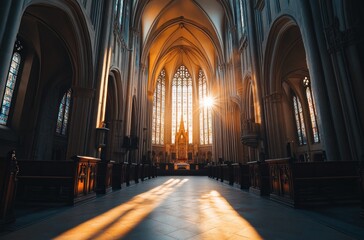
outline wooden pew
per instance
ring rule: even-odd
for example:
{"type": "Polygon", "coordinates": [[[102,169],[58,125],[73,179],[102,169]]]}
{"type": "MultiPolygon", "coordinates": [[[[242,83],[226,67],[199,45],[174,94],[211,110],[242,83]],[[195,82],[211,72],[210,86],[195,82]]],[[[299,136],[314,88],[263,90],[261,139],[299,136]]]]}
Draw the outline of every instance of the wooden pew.
{"type": "Polygon", "coordinates": [[[250,184],[249,191],[262,196],[266,196],[269,195],[270,191],[269,180],[269,173],[268,164],[265,162],[253,161],[247,163],[249,167],[250,184]]]}
{"type": "Polygon", "coordinates": [[[18,166],[14,149],[7,154],[6,158],[0,158],[0,224],[4,224],[9,223],[15,221],[15,214],[14,207],[17,183],[18,166]]]}
{"type": "Polygon", "coordinates": [[[338,161],[316,162],[292,162],[289,158],[279,159],[266,160],[269,166],[270,178],[270,198],[294,207],[300,207],[333,204],[342,203],[359,202],[360,196],[360,192],[358,166],[358,162],[352,161],[338,161]]]}
{"type": "Polygon", "coordinates": [[[101,160],[99,159],[85,156],[75,156],[72,160],[62,161],[47,161],[25,160],[18,160],[19,168],[17,195],[17,202],[24,204],[65,204],[72,205],[81,201],[92,198],[96,196],[95,187],[96,189],[97,163],[101,160]]]}
{"type": "Polygon", "coordinates": [[[104,194],[108,193],[112,191],[113,169],[113,167],[115,163],[114,161],[99,161],[97,167],[97,182],[96,193],[99,194],[104,194]]]}

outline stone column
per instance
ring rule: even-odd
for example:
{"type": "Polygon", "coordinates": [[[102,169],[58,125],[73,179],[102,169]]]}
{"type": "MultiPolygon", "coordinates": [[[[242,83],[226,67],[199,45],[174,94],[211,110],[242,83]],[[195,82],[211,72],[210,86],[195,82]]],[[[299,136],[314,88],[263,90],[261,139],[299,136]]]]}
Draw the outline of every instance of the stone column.
{"type": "MultiPolygon", "coordinates": [[[[364,75],[362,67],[362,60],[358,55],[360,44],[362,44],[363,38],[361,22],[359,21],[350,22],[348,19],[359,19],[361,16],[355,16],[355,11],[351,11],[350,7],[355,7],[354,1],[327,1],[321,1],[321,13],[323,17],[324,27],[328,50],[330,55],[336,81],[336,86],[339,96],[338,100],[341,103],[343,120],[341,126],[342,131],[346,131],[347,136],[347,140],[340,138],[340,144],[344,141],[348,143],[349,149],[340,157],[344,159],[359,160],[364,159],[364,127],[363,125],[364,119],[360,119],[364,112],[362,92],[364,88],[363,79],[364,75]],[[337,6],[335,11],[335,4],[341,4],[345,7],[337,6]],[[352,15],[346,19],[345,15],[352,15]],[[346,10],[351,12],[343,12],[346,10]]],[[[359,10],[357,14],[363,14],[359,10]]]]}
{"type": "Polygon", "coordinates": [[[320,35],[319,31],[321,21],[313,14],[314,8],[310,9],[310,2],[316,2],[314,1],[301,1],[302,12],[303,12],[302,25],[306,27],[302,29],[303,39],[307,60],[308,67],[310,72],[312,91],[313,91],[318,112],[319,124],[319,128],[321,135],[321,139],[326,155],[329,160],[340,160],[340,152],[346,152],[346,146],[343,144],[338,145],[338,139],[346,139],[346,136],[342,133],[339,119],[341,114],[337,112],[341,108],[337,105],[338,97],[332,88],[332,84],[329,77],[330,71],[322,55],[325,48],[320,41],[320,35]]]}
{"type": "Polygon", "coordinates": [[[0,1],[0,61],[0,99],[2,99],[5,87],[5,80],[7,77],[10,65],[12,53],[13,53],[14,45],[19,28],[21,20],[22,13],[23,7],[23,0],[11,1],[4,1],[0,1]]]}
{"type": "Polygon", "coordinates": [[[266,134],[267,127],[266,124],[265,107],[263,99],[264,91],[263,81],[261,78],[261,68],[263,68],[263,63],[259,63],[259,56],[257,43],[256,30],[254,26],[256,26],[255,22],[253,1],[246,1],[247,7],[248,24],[247,25],[248,43],[248,47],[250,52],[252,73],[251,75],[252,79],[253,87],[254,92],[254,87],[256,88],[254,100],[257,101],[257,104],[254,104],[255,112],[255,119],[256,123],[260,123],[260,136],[262,140],[261,143],[261,151],[268,155],[268,144],[266,134]],[[258,117],[256,116],[260,116],[260,120],[258,117]]]}
{"type": "Polygon", "coordinates": [[[282,116],[283,111],[282,108],[282,93],[273,93],[265,96],[265,108],[267,113],[266,118],[267,139],[267,143],[269,150],[269,158],[277,158],[285,156],[284,146],[281,145],[286,141],[283,138],[282,129],[284,129],[284,120],[282,116]]]}
{"type": "Polygon", "coordinates": [[[141,161],[143,154],[144,156],[146,152],[145,147],[146,149],[146,145],[143,140],[147,137],[143,135],[147,134],[147,133],[145,129],[147,125],[148,115],[148,105],[147,86],[148,82],[147,75],[147,69],[146,65],[142,64],[141,63],[139,67],[138,82],[138,94],[139,98],[138,111],[138,120],[139,118],[138,130],[137,130],[139,138],[139,147],[137,155],[137,161],[141,161]]]}
{"type": "Polygon", "coordinates": [[[92,143],[92,138],[90,144],[90,137],[91,133],[90,131],[95,129],[92,124],[92,130],[91,127],[90,120],[90,116],[92,111],[93,101],[95,90],[79,87],[72,87],[72,107],[71,120],[69,130],[69,136],[67,154],[67,159],[69,159],[73,156],[78,155],[87,155],[89,154],[87,146],[95,146],[95,142],[92,143]]]}

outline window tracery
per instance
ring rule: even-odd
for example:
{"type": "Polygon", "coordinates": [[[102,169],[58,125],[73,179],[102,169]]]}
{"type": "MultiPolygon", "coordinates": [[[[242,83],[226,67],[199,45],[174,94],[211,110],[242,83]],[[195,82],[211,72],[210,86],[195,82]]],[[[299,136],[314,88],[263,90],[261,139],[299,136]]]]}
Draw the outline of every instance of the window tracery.
{"type": "Polygon", "coordinates": [[[199,73],[199,77],[198,81],[199,85],[199,91],[200,113],[200,144],[203,145],[208,144],[212,144],[212,112],[211,108],[210,108],[204,104],[204,100],[208,97],[208,93],[206,77],[201,69],[200,69],[199,73]]]}
{"type": "Polygon", "coordinates": [[[22,61],[21,52],[23,48],[22,43],[18,40],[17,40],[14,47],[14,51],[11,62],[5,86],[5,89],[3,97],[1,104],[0,119],[0,124],[3,125],[7,125],[8,123],[10,112],[14,98],[15,90],[17,85],[17,81],[19,76],[20,68],[22,61]]]}
{"type": "Polygon", "coordinates": [[[152,122],[152,144],[164,144],[164,132],[165,110],[165,91],[166,93],[165,84],[165,70],[163,69],[158,77],[156,84],[156,89],[154,93],[153,109],[152,122]]]}
{"type": "Polygon", "coordinates": [[[178,69],[174,76],[172,80],[172,143],[175,144],[175,136],[178,130],[179,123],[181,119],[184,121],[184,124],[189,135],[189,143],[192,143],[192,125],[193,121],[192,116],[192,78],[189,72],[185,66],[181,65],[178,69]]]}
{"type": "Polygon", "coordinates": [[[56,133],[62,135],[67,135],[67,129],[69,121],[70,112],[71,98],[71,89],[69,89],[63,96],[60,104],[59,107],[57,122],[56,129],[56,133]]]}

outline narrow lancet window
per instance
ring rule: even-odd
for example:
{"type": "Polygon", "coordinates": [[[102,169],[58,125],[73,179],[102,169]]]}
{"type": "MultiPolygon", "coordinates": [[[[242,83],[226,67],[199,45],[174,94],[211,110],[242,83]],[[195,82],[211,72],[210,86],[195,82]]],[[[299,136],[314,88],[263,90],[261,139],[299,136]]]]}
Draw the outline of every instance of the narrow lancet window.
{"type": "Polygon", "coordinates": [[[245,21],[244,14],[244,3],[243,1],[245,0],[241,0],[239,1],[240,13],[241,29],[242,33],[244,34],[246,31],[245,21]]]}
{"type": "Polygon", "coordinates": [[[123,18],[123,10],[124,0],[116,0],[115,3],[115,9],[114,9],[117,23],[119,26],[120,27],[121,27],[123,18]]]}
{"type": "Polygon", "coordinates": [[[165,91],[166,93],[165,84],[165,70],[163,69],[158,77],[154,94],[153,109],[152,130],[152,144],[164,144],[164,130],[165,108],[165,91]]]}
{"type": "Polygon", "coordinates": [[[58,116],[56,128],[56,133],[60,134],[65,136],[67,133],[67,129],[69,121],[70,112],[71,98],[71,89],[69,89],[63,96],[63,97],[59,106],[58,116]]]}
{"type": "Polygon", "coordinates": [[[20,53],[23,48],[23,47],[18,39],[15,44],[14,51],[8,75],[5,86],[5,89],[2,101],[1,103],[0,122],[1,125],[7,125],[9,118],[11,108],[14,97],[16,85],[17,82],[21,64],[22,58],[20,53]]]}
{"type": "Polygon", "coordinates": [[[199,77],[198,81],[199,85],[199,91],[200,113],[200,143],[201,145],[212,144],[212,113],[211,106],[208,106],[207,102],[209,97],[206,78],[203,71],[201,69],[199,72],[199,77]]]}
{"type": "Polygon", "coordinates": [[[310,81],[308,77],[305,77],[303,80],[303,84],[305,88],[305,92],[307,99],[309,111],[310,120],[312,129],[314,143],[316,143],[320,142],[320,136],[318,127],[317,116],[316,108],[315,103],[312,92],[311,87],[310,81]]]}
{"type": "Polygon", "coordinates": [[[305,127],[303,111],[301,102],[300,101],[297,96],[293,93],[293,102],[294,112],[297,130],[298,137],[298,141],[299,145],[303,145],[307,144],[306,130],[305,127]]]}

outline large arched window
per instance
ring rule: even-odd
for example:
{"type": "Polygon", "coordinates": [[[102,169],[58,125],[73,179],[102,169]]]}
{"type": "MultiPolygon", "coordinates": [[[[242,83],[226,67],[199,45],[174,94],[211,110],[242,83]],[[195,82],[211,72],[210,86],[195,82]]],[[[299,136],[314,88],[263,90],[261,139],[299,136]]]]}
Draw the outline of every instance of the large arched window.
{"type": "Polygon", "coordinates": [[[17,40],[14,47],[14,51],[10,67],[8,74],[8,77],[6,81],[4,95],[1,103],[0,122],[1,125],[7,125],[9,117],[15,91],[17,81],[22,61],[21,52],[23,48],[22,43],[18,40],[17,40]]]}
{"type": "Polygon", "coordinates": [[[299,145],[303,145],[307,144],[306,128],[305,127],[303,110],[302,105],[299,99],[293,91],[292,95],[294,111],[296,126],[297,130],[298,140],[299,145]]]}
{"type": "Polygon", "coordinates": [[[154,94],[153,108],[152,133],[152,144],[164,144],[164,127],[165,105],[165,91],[166,93],[165,84],[165,70],[163,69],[158,77],[157,81],[156,82],[156,88],[154,94]]]}
{"type": "Polygon", "coordinates": [[[67,128],[69,121],[70,110],[71,100],[71,89],[69,89],[63,96],[63,97],[59,106],[58,116],[57,120],[56,131],[57,134],[65,136],[67,133],[67,128]]]}
{"type": "Polygon", "coordinates": [[[311,87],[310,81],[308,77],[305,77],[303,80],[303,84],[305,88],[305,92],[307,99],[309,111],[310,120],[312,129],[314,143],[319,143],[320,141],[320,136],[318,128],[317,116],[315,104],[312,92],[311,87]]]}
{"type": "Polygon", "coordinates": [[[178,130],[178,126],[182,118],[185,128],[189,135],[189,143],[192,143],[192,124],[193,120],[192,115],[192,79],[190,74],[185,66],[181,65],[178,69],[173,78],[172,83],[172,143],[175,144],[175,136],[178,130]]]}
{"type": "Polygon", "coordinates": [[[207,83],[206,78],[202,70],[200,70],[199,73],[199,77],[198,81],[199,85],[199,91],[200,113],[200,143],[201,145],[212,144],[212,119],[211,106],[208,106],[206,103],[209,96],[208,93],[207,83]]]}

